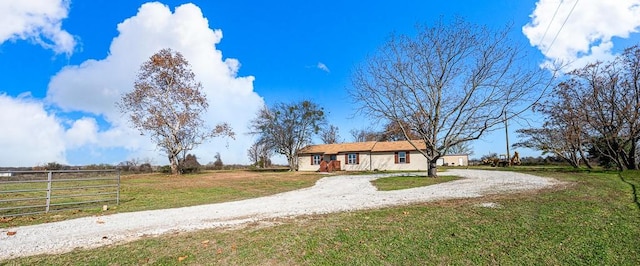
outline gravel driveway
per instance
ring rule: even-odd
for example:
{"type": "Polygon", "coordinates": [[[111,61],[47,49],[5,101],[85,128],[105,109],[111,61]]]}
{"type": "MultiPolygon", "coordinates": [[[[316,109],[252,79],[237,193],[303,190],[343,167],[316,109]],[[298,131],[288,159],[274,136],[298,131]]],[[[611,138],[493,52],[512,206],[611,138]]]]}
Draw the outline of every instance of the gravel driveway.
{"type": "Polygon", "coordinates": [[[511,172],[454,169],[440,174],[461,176],[463,179],[430,186],[393,191],[377,191],[369,181],[394,174],[372,175],[332,176],[321,179],[312,187],[264,197],[239,201],[180,208],[115,214],[111,215],[88,217],[46,224],[0,229],[0,260],[38,254],[67,252],[77,248],[91,248],[136,240],[144,236],[154,236],[170,232],[195,230],[236,225],[279,217],[291,217],[301,215],[340,212],[446,199],[477,197],[489,194],[504,193],[543,188],[558,184],[558,180],[511,172]],[[6,232],[17,232],[10,236],[6,232]]]}

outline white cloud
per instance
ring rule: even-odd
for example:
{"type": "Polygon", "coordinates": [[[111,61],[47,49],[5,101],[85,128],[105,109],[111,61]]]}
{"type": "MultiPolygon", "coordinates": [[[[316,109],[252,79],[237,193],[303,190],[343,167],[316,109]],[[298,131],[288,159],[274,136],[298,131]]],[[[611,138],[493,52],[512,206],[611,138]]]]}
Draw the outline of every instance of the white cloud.
{"type": "Polygon", "coordinates": [[[28,98],[22,97],[14,98],[6,95],[0,94],[0,143],[1,150],[0,155],[0,166],[33,166],[55,161],[65,163],[65,144],[62,137],[64,133],[64,130],[57,118],[53,115],[48,113],[41,102],[28,98]]]}
{"type": "Polygon", "coordinates": [[[167,6],[159,3],[147,3],[140,7],[137,14],[118,25],[119,35],[113,39],[108,56],[103,59],[88,60],[79,65],[64,68],[50,80],[47,101],[66,111],[79,111],[103,116],[112,127],[99,132],[93,120],[76,121],[68,134],[87,134],[92,137],[78,138],[76,142],[68,142],[69,148],[92,144],[94,148],[126,148],[130,153],[130,157],[152,158],[158,163],[166,163],[166,157],[157,150],[155,146],[137,132],[128,127],[123,116],[116,109],[115,104],[123,93],[132,90],[137,73],[141,64],[160,49],[169,48],[180,52],[189,61],[198,81],[202,83],[210,105],[209,112],[203,115],[210,126],[223,121],[230,123],[236,132],[237,140],[227,140],[215,139],[194,151],[202,163],[212,161],[216,151],[220,152],[224,162],[246,163],[247,159],[246,151],[251,143],[251,137],[244,134],[250,121],[263,104],[262,98],[253,91],[253,77],[237,77],[240,62],[234,59],[224,59],[221,52],[214,47],[222,38],[222,30],[212,30],[198,7],[192,4],[187,4],[177,7],[173,13],[167,6]]]}
{"type": "Polygon", "coordinates": [[[596,60],[607,60],[612,59],[613,37],[628,38],[631,33],[637,32],[640,26],[640,0],[618,0],[612,1],[602,0],[560,0],[541,0],[536,3],[536,8],[530,16],[532,20],[523,27],[523,33],[529,38],[531,45],[536,47],[551,61],[561,61],[565,63],[571,63],[574,68],[596,60]]]}
{"type": "Polygon", "coordinates": [[[72,35],[63,29],[61,21],[67,17],[70,4],[70,0],[1,0],[0,5],[0,44],[9,40],[29,40],[58,53],[72,54],[76,41],[72,35]]]}
{"type": "Polygon", "coordinates": [[[85,117],[78,120],[74,121],[71,127],[67,130],[65,135],[66,143],[66,147],[70,149],[84,146],[84,145],[97,143],[97,138],[98,126],[94,118],[85,117]]]}
{"type": "Polygon", "coordinates": [[[322,62],[318,62],[317,67],[319,69],[328,73],[330,72],[329,68],[323,63],[322,62]]]}

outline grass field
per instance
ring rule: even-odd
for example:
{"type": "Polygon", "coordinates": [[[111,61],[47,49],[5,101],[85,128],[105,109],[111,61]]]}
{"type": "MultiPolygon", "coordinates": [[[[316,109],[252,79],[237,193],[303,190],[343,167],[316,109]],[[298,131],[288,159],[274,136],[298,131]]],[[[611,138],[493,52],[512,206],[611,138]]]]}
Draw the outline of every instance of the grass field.
{"type": "Polygon", "coordinates": [[[396,176],[394,177],[389,177],[377,179],[371,182],[378,190],[383,191],[398,190],[411,188],[416,187],[426,186],[433,185],[438,183],[447,182],[455,180],[460,179],[460,177],[452,176],[441,176],[438,178],[428,178],[425,176],[396,176]]]}
{"type": "Polygon", "coordinates": [[[313,186],[318,179],[323,177],[317,173],[291,172],[265,172],[243,171],[214,171],[197,174],[177,176],[162,174],[123,175],[121,179],[120,205],[110,205],[108,211],[103,212],[101,204],[92,209],[58,212],[42,215],[11,218],[0,218],[0,228],[51,222],[87,216],[116,213],[190,206],[202,204],[215,203],[252,198],[313,186]]]}
{"type": "MultiPolygon", "coordinates": [[[[537,170],[532,173],[554,177],[567,183],[562,186],[545,190],[503,195],[495,195],[472,199],[453,200],[382,209],[264,221],[231,230],[219,229],[169,235],[141,240],[121,245],[88,250],[77,250],[67,254],[30,257],[1,262],[8,265],[172,265],[181,263],[191,265],[465,265],[640,265],[640,206],[636,195],[640,180],[640,172],[578,172],[537,170]]],[[[170,182],[158,186],[169,186],[173,189],[186,189],[170,182]]],[[[240,190],[251,190],[246,183],[240,190]]],[[[193,184],[200,178],[193,176],[193,184]]]]}

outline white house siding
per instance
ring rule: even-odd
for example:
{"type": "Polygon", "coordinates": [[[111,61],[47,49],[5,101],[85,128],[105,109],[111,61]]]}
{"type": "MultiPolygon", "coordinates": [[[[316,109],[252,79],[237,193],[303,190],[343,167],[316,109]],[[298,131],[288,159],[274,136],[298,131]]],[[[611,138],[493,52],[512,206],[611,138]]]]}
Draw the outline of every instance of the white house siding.
{"type": "Polygon", "coordinates": [[[298,166],[298,170],[301,171],[318,171],[320,166],[318,165],[311,165],[311,156],[313,155],[301,155],[300,157],[299,155],[298,166]]]}
{"type": "Polygon", "coordinates": [[[348,161],[345,159],[346,153],[339,153],[337,157],[341,162],[341,170],[346,171],[367,171],[372,170],[371,167],[371,157],[369,152],[349,152],[352,153],[357,153],[358,155],[359,163],[357,164],[347,164],[348,161]]]}
{"type": "Polygon", "coordinates": [[[377,170],[400,171],[415,171],[426,170],[427,166],[427,162],[426,158],[422,155],[416,152],[409,152],[409,163],[395,163],[395,152],[379,152],[373,154],[372,159],[373,162],[371,170],[379,169],[377,170]]]}

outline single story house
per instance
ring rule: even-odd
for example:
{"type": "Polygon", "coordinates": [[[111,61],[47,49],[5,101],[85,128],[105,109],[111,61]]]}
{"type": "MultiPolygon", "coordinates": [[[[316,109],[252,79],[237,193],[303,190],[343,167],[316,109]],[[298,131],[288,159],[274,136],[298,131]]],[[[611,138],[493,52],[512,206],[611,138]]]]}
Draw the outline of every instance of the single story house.
{"type": "MultiPolygon", "coordinates": [[[[355,171],[391,170],[426,171],[428,163],[425,157],[417,151],[415,147],[408,141],[396,141],[388,142],[369,141],[365,142],[345,143],[314,145],[307,146],[298,151],[298,171],[332,171],[336,170],[355,171]]],[[[468,166],[468,154],[457,154],[455,155],[445,155],[438,160],[438,165],[459,166],[468,166]]],[[[422,150],[427,148],[422,141],[413,141],[422,150]]]]}

